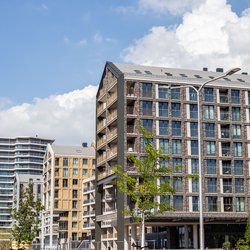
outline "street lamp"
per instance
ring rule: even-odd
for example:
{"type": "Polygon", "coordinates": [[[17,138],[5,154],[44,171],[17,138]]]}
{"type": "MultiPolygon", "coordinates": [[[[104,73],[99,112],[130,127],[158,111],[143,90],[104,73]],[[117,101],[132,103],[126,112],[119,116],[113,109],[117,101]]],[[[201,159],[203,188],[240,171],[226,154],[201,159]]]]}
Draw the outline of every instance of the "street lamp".
{"type": "Polygon", "coordinates": [[[198,89],[196,88],[192,85],[186,84],[188,85],[182,86],[170,87],[170,89],[185,88],[189,87],[196,91],[197,97],[197,102],[198,110],[197,108],[198,115],[197,120],[198,118],[198,153],[199,173],[199,213],[200,233],[200,250],[204,250],[204,229],[203,208],[203,201],[202,180],[202,155],[201,144],[202,139],[201,132],[201,126],[200,101],[200,94],[204,86],[209,83],[225,77],[233,74],[239,71],[241,69],[239,68],[234,68],[215,78],[208,80],[201,84],[199,88],[198,89]]]}

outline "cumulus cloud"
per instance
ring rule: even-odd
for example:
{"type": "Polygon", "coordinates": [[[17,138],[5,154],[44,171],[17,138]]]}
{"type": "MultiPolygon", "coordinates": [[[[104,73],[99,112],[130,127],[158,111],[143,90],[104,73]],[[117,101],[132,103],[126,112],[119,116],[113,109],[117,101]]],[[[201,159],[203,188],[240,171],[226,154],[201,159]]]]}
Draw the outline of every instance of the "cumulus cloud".
{"type": "Polygon", "coordinates": [[[138,64],[151,65],[170,67],[201,69],[203,67],[209,67],[212,71],[217,67],[231,68],[236,66],[240,67],[246,71],[250,71],[250,39],[249,33],[250,27],[250,9],[245,10],[240,16],[233,12],[230,5],[224,0],[207,0],[198,6],[194,6],[191,12],[185,13],[181,24],[172,27],[160,26],[151,28],[148,34],[137,40],[129,47],[124,51],[122,56],[124,61],[138,64]]]}
{"type": "Polygon", "coordinates": [[[61,95],[53,95],[43,99],[36,97],[32,103],[26,103],[3,110],[0,110],[0,136],[13,136],[24,135],[33,136],[37,135],[40,137],[55,139],[57,144],[79,145],[84,141],[90,142],[94,139],[95,115],[95,98],[97,90],[96,86],[90,85],[81,90],[77,90],[61,95]]]}
{"type": "Polygon", "coordinates": [[[183,13],[192,9],[193,7],[198,5],[205,1],[203,0],[139,0],[139,7],[144,10],[152,10],[155,12],[159,13],[163,13],[168,12],[175,15],[183,14],[183,13]]]}

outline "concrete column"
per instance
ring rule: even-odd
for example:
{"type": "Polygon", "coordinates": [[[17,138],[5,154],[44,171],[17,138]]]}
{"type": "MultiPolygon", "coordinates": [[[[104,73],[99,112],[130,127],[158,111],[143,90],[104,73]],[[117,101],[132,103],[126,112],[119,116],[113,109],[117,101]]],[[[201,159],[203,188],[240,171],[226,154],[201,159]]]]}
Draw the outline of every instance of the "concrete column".
{"type": "Polygon", "coordinates": [[[194,249],[198,249],[198,228],[197,224],[194,224],[193,227],[193,245],[194,249]]]}
{"type": "Polygon", "coordinates": [[[124,235],[124,250],[129,250],[129,226],[125,226],[124,235]]]}
{"type": "Polygon", "coordinates": [[[133,245],[131,244],[136,243],[137,230],[137,226],[136,225],[132,225],[131,228],[131,240],[130,245],[133,245]]]}
{"type": "Polygon", "coordinates": [[[188,225],[184,225],[184,236],[185,248],[188,249],[188,225]]]}

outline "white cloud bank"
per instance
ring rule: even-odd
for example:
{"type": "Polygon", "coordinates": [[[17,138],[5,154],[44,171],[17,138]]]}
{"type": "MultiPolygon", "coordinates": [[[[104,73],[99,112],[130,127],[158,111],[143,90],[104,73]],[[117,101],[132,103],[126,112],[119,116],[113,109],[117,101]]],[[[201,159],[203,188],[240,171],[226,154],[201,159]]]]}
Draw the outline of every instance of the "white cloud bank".
{"type": "Polygon", "coordinates": [[[0,136],[11,136],[23,135],[44,137],[51,139],[55,139],[57,144],[76,145],[81,145],[82,142],[90,142],[94,139],[95,127],[95,98],[97,90],[96,86],[89,85],[83,89],[70,92],[66,94],[49,96],[48,98],[42,99],[38,98],[34,99],[33,103],[26,103],[3,110],[0,110],[0,136]]]}
{"type": "MultiPolygon", "coordinates": [[[[152,27],[149,33],[143,37],[135,41],[135,43],[126,49],[122,56],[125,62],[131,62],[137,64],[184,68],[202,69],[204,67],[208,67],[211,71],[218,67],[222,67],[226,69],[234,67],[240,67],[245,71],[250,72],[250,37],[249,33],[250,27],[250,9],[245,10],[240,16],[233,12],[230,5],[224,0],[207,0],[198,5],[194,5],[192,11],[184,14],[181,25],[168,27],[162,26],[152,27]]],[[[157,0],[153,3],[162,3],[162,0],[157,0]]],[[[149,0],[140,0],[146,2],[154,2],[149,0]]]]}

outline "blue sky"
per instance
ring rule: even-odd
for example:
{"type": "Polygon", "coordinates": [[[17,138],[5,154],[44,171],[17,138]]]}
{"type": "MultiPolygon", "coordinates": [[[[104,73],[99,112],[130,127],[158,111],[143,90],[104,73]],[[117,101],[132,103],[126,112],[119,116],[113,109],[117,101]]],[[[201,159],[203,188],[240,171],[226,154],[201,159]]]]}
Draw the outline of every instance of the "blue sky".
{"type": "Polygon", "coordinates": [[[69,141],[76,144],[80,133],[82,139],[91,140],[95,132],[91,131],[89,136],[85,136],[87,129],[82,129],[83,117],[74,123],[71,131],[79,132],[60,140],[60,133],[64,134],[64,128],[59,129],[57,133],[50,128],[56,125],[59,128],[61,123],[70,126],[68,121],[72,121],[72,115],[77,116],[81,110],[76,108],[79,104],[87,106],[85,102],[90,103],[89,110],[83,109],[83,113],[91,113],[88,128],[93,128],[94,118],[94,98],[97,85],[100,79],[105,61],[145,64],[200,69],[204,66],[208,66],[212,71],[217,67],[241,66],[245,71],[250,70],[249,28],[250,24],[250,0],[128,0],[124,1],[110,0],[75,1],[57,0],[49,1],[13,0],[11,1],[0,1],[0,80],[1,87],[0,98],[0,135],[29,134],[38,134],[47,137],[53,136],[55,132],[55,138],[62,142],[69,141]],[[65,102],[71,102],[73,108],[67,112],[65,102]],[[58,119],[57,123],[52,120],[48,121],[44,116],[50,116],[58,119]],[[42,119],[46,121],[35,126],[36,121],[42,119]]]}

